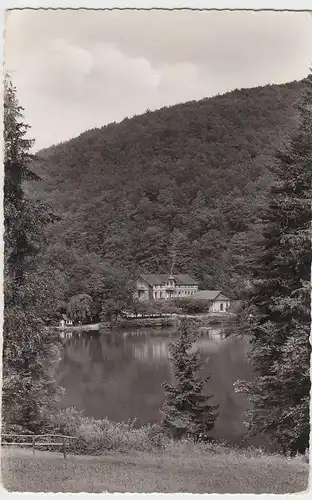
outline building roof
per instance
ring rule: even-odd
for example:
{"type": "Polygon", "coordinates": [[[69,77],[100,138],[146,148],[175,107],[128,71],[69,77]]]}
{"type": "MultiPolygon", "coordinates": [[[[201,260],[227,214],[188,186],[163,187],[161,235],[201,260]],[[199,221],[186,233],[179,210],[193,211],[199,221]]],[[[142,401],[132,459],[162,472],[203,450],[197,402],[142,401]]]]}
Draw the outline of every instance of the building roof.
{"type": "Polygon", "coordinates": [[[153,274],[142,274],[140,277],[151,286],[156,285],[160,285],[164,283],[168,280],[169,277],[171,277],[175,280],[177,284],[182,285],[198,285],[198,282],[192,278],[187,274],[179,274],[171,276],[170,274],[161,274],[157,275],[153,274]]]}
{"type": "Polygon", "coordinates": [[[220,300],[225,300],[229,301],[230,299],[225,296],[221,293],[221,290],[201,290],[196,292],[190,297],[194,299],[207,300],[211,300],[213,301],[217,299],[220,300]]]}

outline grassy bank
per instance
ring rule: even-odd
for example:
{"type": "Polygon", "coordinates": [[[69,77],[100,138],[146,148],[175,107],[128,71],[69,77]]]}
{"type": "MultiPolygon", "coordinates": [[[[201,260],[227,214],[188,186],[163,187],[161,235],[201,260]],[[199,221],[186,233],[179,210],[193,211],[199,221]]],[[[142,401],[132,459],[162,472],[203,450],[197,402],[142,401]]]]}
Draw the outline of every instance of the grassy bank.
{"type": "Polygon", "coordinates": [[[38,450],[33,457],[31,450],[20,448],[2,448],[1,468],[3,486],[10,491],[93,492],[147,492],[234,493],[290,493],[304,491],[308,485],[308,465],[301,457],[289,459],[279,455],[269,455],[255,448],[237,449],[218,443],[195,443],[191,440],[172,441],[164,435],[160,427],[156,425],[149,425],[139,428],[134,428],[134,422],[114,422],[107,419],[97,420],[85,417],[74,407],[59,412],[50,431],[77,437],[68,450],[68,457],[65,461],[61,452],[38,450]]]}
{"type": "Polygon", "coordinates": [[[2,481],[5,488],[10,491],[45,492],[80,492],[99,493],[104,491],[111,492],[128,492],[147,493],[154,492],[173,493],[178,492],[201,493],[292,493],[306,490],[308,486],[308,466],[299,459],[288,459],[278,456],[268,456],[253,452],[248,453],[227,449],[218,448],[214,450],[204,445],[194,445],[190,443],[180,443],[168,447],[166,450],[152,452],[136,451],[129,452],[111,451],[99,456],[69,456],[65,461],[60,453],[39,451],[33,458],[31,450],[11,449],[2,451],[2,481]]]}

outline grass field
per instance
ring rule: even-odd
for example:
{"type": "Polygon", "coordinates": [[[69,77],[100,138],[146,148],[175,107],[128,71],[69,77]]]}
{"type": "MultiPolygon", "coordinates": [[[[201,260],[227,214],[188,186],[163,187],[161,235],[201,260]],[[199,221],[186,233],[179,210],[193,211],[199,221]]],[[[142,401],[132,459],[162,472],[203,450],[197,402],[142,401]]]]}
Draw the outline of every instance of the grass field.
{"type": "Polygon", "coordinates": [[[124,453],[118,452],[111,452],[101,456],[69,456],[65,461],[60,453],[36,451],[34,458],[30,450],[16,449],[2,450],[1,463],[2,484],[8,491],[49,492],[127,492],[148,493],[152,492],[175,493],[179,492],[202,493],[284,493],[304,492],[308,487],[309,466],[298,459],[288,460],[282,457],[255,456],[251,457],[238,452],[228,453],[202,453],[194,449],[186,453],[178,449],[155,453],[139,452],[124,453]]]}

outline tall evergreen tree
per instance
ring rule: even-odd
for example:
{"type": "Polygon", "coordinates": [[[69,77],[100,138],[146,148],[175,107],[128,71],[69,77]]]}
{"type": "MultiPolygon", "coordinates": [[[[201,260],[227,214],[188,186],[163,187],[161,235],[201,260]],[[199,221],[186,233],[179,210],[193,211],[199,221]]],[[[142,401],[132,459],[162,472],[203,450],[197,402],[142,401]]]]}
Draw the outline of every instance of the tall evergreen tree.
{"type": "Polygon", "coordinates": [[[271,189],[269,205],[262,217],[262,239],[252,265],[252,287],[244,305],[240,330],[250,338],[251,344],[250,356],[256,376],[252,384],[238,383],[238,389],[247,393],[253,405],[249,413],[248,425],[251,434],[268,433],[279,443],[283,450],[304,451],[309,444],[310,342],[310,320],[311,205],[312,154],[312,74],[305,80],[306,92],[299,106],[300,117],[298,129],[286,149],[277,153],[276,180],[271,189]]]}
{"type": "Polygon", "coordinates": [[[18,102],[15,89],[8,74],[5,79],[4,106],[4,164],[5,170],[4,189],[4,308],[3,353],[3,374],[2,415],[7,424],[17,424],[32,430],[38,429],[46,419],[48,413],[52,408],[57,392],[48,370],[57,353],[57,335],[44,327],[44,320],[54,311],[57,288],[54,278],[53,270],[42,266],[39,253],[42,249],[44,229],[54,218],[48,207],[44,204],[28,198],[25,192],[25,181],[39,181],[38,176],[30,170],[31,163],[35,158],[30,151],[34,142],[27,137],[28,126],[23,123],[23,109],[18,102]]]}
{"type": "Polygon", "coordinates": [[[179,337],[176,342],[170,343],[169,348],[171,356],[170,360],[173,364],[176,381],[176,385],[172,385],[164,381],[163,386],[167,399],[162,409],[162,424],[166,432],[175,439],[179,439],[187,435],[197,437],[201,434],[206,434],[213,429],[218,413],[217,414],[218,405],[211,405],[209,401],[212,396],[208,396],[203,393],[205,384],[211,377],[201,378],[199,373],[203,363],[200,358],[200,352],[197,350],[192,352],[191,349],[196,338],[187,320],[183,318],[179,330],[179,337]]]}

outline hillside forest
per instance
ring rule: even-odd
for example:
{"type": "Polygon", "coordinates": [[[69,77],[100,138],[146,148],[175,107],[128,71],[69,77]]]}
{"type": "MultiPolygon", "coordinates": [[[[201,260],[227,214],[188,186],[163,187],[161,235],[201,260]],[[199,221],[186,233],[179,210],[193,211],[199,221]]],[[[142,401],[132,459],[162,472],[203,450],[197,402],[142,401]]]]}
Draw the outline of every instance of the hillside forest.
{"type": "Polygon", "coordinates": [[[85,293],[98,306],[103,298],[103,289],[115,287],[122,290],[140,273],[167,273],[174,262],[174,273],[190,273],[206,289],[222,289],[231,299],[236,299],[241,291],[249,283],[249,268],[248,259],[259,237],[257,222],[267,202],[267,193],[275,174],[275,151],[286,143],[296,120],[297,111],[294,105],[299,98],[302,82],[233,91],[227,94],[165,108],[111,124],[100,129],[90,130],[71,140],[39,152],[39,158],[31,169],[42,178],[42,182],[28,185],[28,194],[49,204],[60,219],[46,229],[47,245],[42,253],[42,267],[55,270],[57,276],[60,311],[73,298],[85,293]]]}

